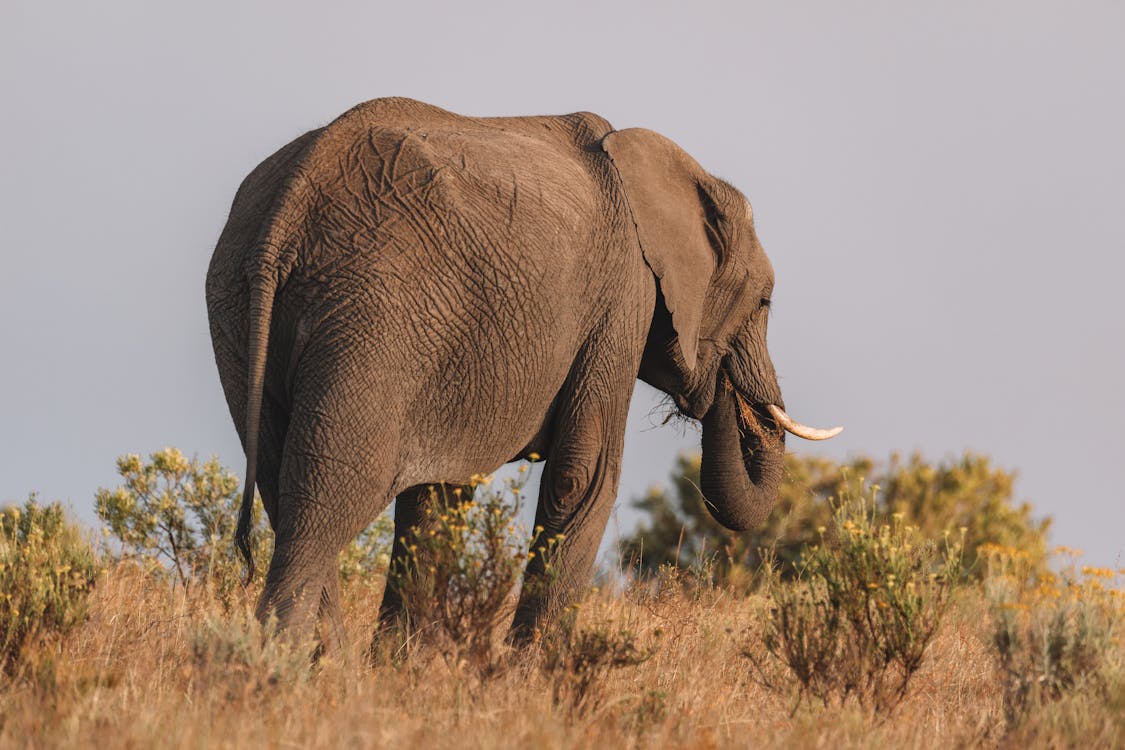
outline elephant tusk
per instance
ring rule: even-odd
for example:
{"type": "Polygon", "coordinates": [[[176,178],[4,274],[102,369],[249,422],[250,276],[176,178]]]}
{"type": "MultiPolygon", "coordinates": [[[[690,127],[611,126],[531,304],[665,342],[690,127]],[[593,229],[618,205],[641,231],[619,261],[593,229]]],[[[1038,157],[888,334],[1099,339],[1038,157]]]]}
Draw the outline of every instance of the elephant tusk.
{"type": "Polygon", "coordinates": [[[842,425],[828,429],[821,429],[809,427],[792,420],[782,408],[770,403],[766,408],[775,421],[788,432],[804,439],[816,441],[829,439],[837,435],[843,430],[842,425]]]}

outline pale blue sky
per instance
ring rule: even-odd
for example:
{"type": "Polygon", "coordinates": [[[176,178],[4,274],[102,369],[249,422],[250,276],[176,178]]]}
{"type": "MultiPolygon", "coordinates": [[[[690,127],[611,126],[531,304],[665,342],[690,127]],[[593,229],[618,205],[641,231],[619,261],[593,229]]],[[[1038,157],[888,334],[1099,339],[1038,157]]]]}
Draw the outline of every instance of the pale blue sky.
{"type": "MultiPolygon", "coordinates": [[[[6,0],[0,11],[0,354],[0,499],[21,500],[30,490],[68,501],[90,519],[94,489],[114,483],[114,456],[172,445],[204,455],[214,452],[241,474],[244,461],[220,391],[208,338],[203,293],[204,271],[239,180],[276,147],[367,98],[403,94],[467,114],[533,114],[593,110],[620,127],[643,126],[663,132],[749,195],[778,280],[770,343],[791,415],[810,423],[844,423],[845,434],[826,445],[791,441],[791,450],[837,456],[920,450],[934,460],[974,449],[1019,472],[1018,496],[1055,517],[1054,541],[1086,549],[1091,563],[1125,565],[1125,394],[1125,259],[1125,5],[1118,2],[836,2],[550,3],[247,3],[57,2],[6,0]]],[[[653,426],[651,392],[639,389],[631,418],[620,504],[665,477],[677,450],[697,448],[697,435],[653,426]]]]}

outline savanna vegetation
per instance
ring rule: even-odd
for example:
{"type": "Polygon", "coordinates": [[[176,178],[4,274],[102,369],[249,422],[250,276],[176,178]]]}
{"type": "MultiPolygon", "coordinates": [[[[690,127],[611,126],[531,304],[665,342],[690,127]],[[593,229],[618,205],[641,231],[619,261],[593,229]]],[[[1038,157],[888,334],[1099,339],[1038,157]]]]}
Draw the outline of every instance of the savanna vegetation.
{"type": "MultiPolygon", "coordinates": [[[[270,746],[581,747],[870,746],[1121,747],[1125,741],[1125,571],[1082,567],[1074,550],[1047,547],[1047,522],[1013,501],[1012,476],[977,455],[942,464],[893,458],[884,465],[789,457],[781,501],[765,528],[746,534],[727,533],[711,523],[696,490],[698,459],[685,456],[673,472],[671,487],[635,501],[645,518],[637,534],[622,541],[621,571],[604,571],[583,601],[530,647],[513,651],[502,640],[520,571],[531,553],[550,557],[553,542],[518,524],[524,483],[487,484],[436,504],[435,517],[406,543],[416,556],[400,570],[388,570],[389,524],[380,519],[339,557],[348,642],[336,651],[314,655],[315,645],[270,638],[252,615],[262,576],[246,585],[232,542],[240,482],[214,460],[201,462],[167,450],[119,459],[120,487],[97,491],[96,508],[103,525],[97,532],[79,529],[58,504],[29,499],[0,513],[0,746],[270,746]],[[369,649],[379,600],[388,577],[404,598],[407,616],[369,649]]],[[[264,571],[271,537],[257,517],[253,554],[264,571]]]]}

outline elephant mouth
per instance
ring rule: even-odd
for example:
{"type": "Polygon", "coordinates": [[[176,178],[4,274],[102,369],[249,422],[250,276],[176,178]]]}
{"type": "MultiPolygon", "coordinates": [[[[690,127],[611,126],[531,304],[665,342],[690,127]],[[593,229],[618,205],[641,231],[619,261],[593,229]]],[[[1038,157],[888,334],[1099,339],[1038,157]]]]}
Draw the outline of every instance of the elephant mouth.
{"type": "Polygon", "coordinates": [[[753,432],[759,439],[766,440],[768,436],[777,435],[779,428],[797,437],[812,441],[826,440],[836,436],[844,429],[841,425],[826,429],[811,427],[798,422],[790,417],[783,408],[775,404],[759,404],[749,401],[727,381],[727,387],[732,390],[738,409],[740,430],[753,432]]]}
{"type": "Polygon", "coordinates": [[[739,430],[742,434],[751,433],[761,440],[765,440],[771,437],[776,438],[780,431],[779,426],[768,410],[768,406],[752,402],[736,390],[732,390],[737,410],[739,430]]]}

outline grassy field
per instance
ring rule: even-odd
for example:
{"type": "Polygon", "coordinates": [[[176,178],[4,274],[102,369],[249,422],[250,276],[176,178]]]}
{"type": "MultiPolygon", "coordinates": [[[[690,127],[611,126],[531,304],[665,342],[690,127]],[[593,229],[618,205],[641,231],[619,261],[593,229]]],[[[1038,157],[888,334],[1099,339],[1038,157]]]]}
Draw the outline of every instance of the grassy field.
{"type": "MultiPolygon", "coordinates": [[[[314,645],[269,637],[251,615],[261,581],[245,590],[232,583],[239,569],[225,541],[209,547],[200,534],[181,568],[138,553],[125,560],[95,549],[61,514],[27,504],[0,515],[0,747],[688,747],[1125,747],[1125,571],[1084,568],[1069,550],[1057,549],[1053,572],[1024,550],[981,542],[970,567],[956,529],[928,537],[897,514],[880,518],[864,503],[836,507],[802,554],[796,578],[767,565],[749,579],[728,576],[720,586],[707,571],[666,568],[631,584],[592,589],[561,625],[525,650],[510,650],[501,640],[509,612],[497,619],[489,581],[508,587],[527,555],[519,535],[489,546],[480,535],[511,533],[499,495],[450,509],[432,537],[440,586],[416,581],[411,595],[428,622],[388,639],[373,658],[367,651],[385,577],[371,555],[351,550],[341,559],[348,644],[314,661],[314,645]],[[480,570],[494,571],[464,588],[453,577],[480,570]]],[[[104,512],[139,550],[146,543],[135,498],[118,493],[104,512]]],[[[215,503],[237,497],[237,482],[223,481],[215,503]]],[[[170,472],[191,476],[187,463],[169,459],[170,472]]],[[[203,472],[190,485],[207,486],[203,472]]]]}
{"type": "Polygon", "coordinates": [[[1125,682],[1121,678],[1122,645],[1117,642],[1115,682],[1101,690],[1071,689],[1012,724],[1005,712],[1004,674],[992,642],[994,629],[989,606],[979,590],[964,590],[950,606],[904,699],[890,713],[876,713],[855,702],[798,701],[797,691],[764,687],[747,651],[761,653],[761,611],[769,601],[728,591],[593,593],[582,605],[578,623],[635,635],[637,648],[652,655],[640,664],[604,668],[587,688],[585,704],[578,701],[581,684],[571,671],[548,672],[542,650],[500,655],[503,665],[490,677],[431,652],[412,654],[400,662],[369,666],[363,654],[380,594],[379,585],[353,584],[345,597],[352,647],[309,668],[308,649],[291,649],[260,634],[245,602],[227,611],[205,594],[189,595],[129,563],[105,571],[93,592],[88,620],[59,640],[46,639],[24,655],[21,671],[0,689],[0,747],[375,747],[389,745],[427,747],[950,747],[981,746],[1121,747],[1125,741],[1125,682]]]}
{"type": "MultiPolygon", "coordinates": [[[[89,620],[62,641],[27,656],[31,679],[6,685],[0,693],[0,744],[7,746],[190,746],[367,747],[394,744],[423,747],[583,747],[595,744],[676,746],[945,745],[970,745],[1004,736],[1003,706],[979,602],[967,598],[948,617],[909,696],[891,718],[869,717],[857,708],[794,707],[794,696],[777,695],[757,684],[742,651],[755,645],[754,611],[762,602],[715,591],[696,599],[673,595],[643,605],[630,599],[595,594],[583,605],[583,615],[627,627],[656,652],[641,665],[612,669],[604,678],[602,701],[578,715],[565,698],[555,702],[552,681],[538,666],[539,654],[517,655],[507,672],[488,680],[434,655],[370,669],[359,653],[325,661],[310,671],[304,658],[273,641],[262,644],[244,608],[226,614],[214,601],[200,601],[156,582],[130,565],[108,571],[95,589],[89,620]]],[[[353,644],[365,646],[380,592],[374,587],[348,591],[347,614],[353,644]]]]}

